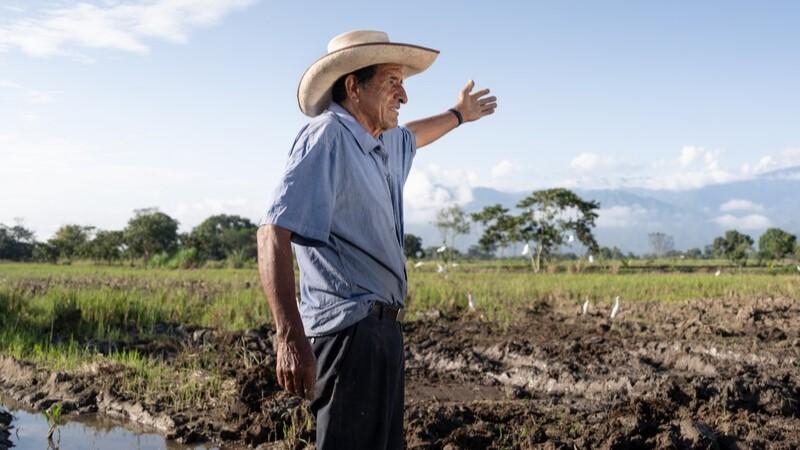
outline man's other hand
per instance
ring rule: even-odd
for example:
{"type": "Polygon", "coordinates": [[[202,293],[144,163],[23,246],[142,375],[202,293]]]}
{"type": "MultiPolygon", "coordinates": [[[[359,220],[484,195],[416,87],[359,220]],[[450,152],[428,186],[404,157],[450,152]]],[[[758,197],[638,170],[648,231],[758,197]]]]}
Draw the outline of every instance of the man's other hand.
{"type": "Polygon", "coordinates": [[[302,336],[290,336],[284,339],[278,338],[276,352],[277,356],[276,369],[276,375],[279,385],[289,392],[309,400],[314,400],[316,378],[315,367],[315,358],[312,352],[311,347],[306,337],[302,336]]]}
{"type": "Polygon", "coordinates": [[[465,122],[469,122],[477,120],[487,115],[493,114],[497,106],[497,99],[495,96],[485,97],[490,93],[490,89],[484,89],[471,94],[475,84],[474,80],[469,80],[459,94],[459,99],[455,109],[461,113],[465,122]]]}

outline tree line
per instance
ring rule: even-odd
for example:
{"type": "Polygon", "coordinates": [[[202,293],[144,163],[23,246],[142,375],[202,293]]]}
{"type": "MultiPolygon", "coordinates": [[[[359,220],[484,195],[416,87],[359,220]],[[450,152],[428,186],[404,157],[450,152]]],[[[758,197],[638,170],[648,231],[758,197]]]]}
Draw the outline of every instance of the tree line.
{"type": "MultiPolygon", "coordinates": [[[[555,188],[536,191],[519,201],[514,212],[499,204],[488,206],[475,213],[469,214],[456,204],[439,210],[433,223],[441,234],[441,245],[424,248],[421,237],[410,234],[404,235],[404,250],[407,258],[440,257],[447,261],[462,255],[456,248],[457,238],[470,232],[473,226],[481,227],[481,236],[477,244],[470,247],[465,256],[475,259],[489,259],[505,256],[506,249],[524,245],[523,253],[529,260],[534,271],[539,271],[550,257],[579,257],[574,251],[580,251],[587,259],[627,260],[641,257],[650,258],[726,259],[743,266],[748,259],[775,260],[800,257],[800,248],[795,235],[778,228],[769,228],[759,237],[757,251],[753,237],[735,230],[728,230],[703,249],[695,248],[683,252],[675,251],[673,237],[661,231],[648,234],[652,253],[643,255],[626,254],[616,247],[600,247],[592,232],[598,215],[599,202],[584,200],[569,189],[555,188]]],[[[75,224],[64,225],[46,242],[37,241],[33,232],[20,223],[10,227],[0,223],[0,260],[52,262],[85,259],[109,263],[138,260],[152,266],[183,267],[197,267],[204,264],[238,267],[254,262],[256,257],[256,225],[246,218],[223,214],[211,216],[187,233],[178,233],[178,221],[155,208],[137,209],[123,230],[101,230],[94,227],[75,224]]]]}
{"type": "Polygon", "coordinates": [[[148,265],[180,267],[184,268],[197,267],[210,261],[234,267],[240,267],[256,259],[256,225],[246,218],[223,214],[211,216],[187,233],[178,233],[178,221],[155,208],[137,209],[123,230],[101,230],[91,226],[72,224],[61,226],[49,240],[41,242],[36,240],[33,232],[20,223],[13,226],[0,225],[0,260],[51,262],[85,259],[109,263],[138,260],[148,265]]]}
{"type": "Polygon", "coordinates": [[[474,225],[482,228],[479,242],[468,249],[466,257],[486,259],[502,256],[507,248],[524,245],[523,254],[529,258],[533,269],[538,272],[549,257],[579,257],[573,252],[577,245],[588,259],[625,260],[645,258],[726,259],[743,266],[750,258],[773,261],[788,258],[800,258],[800,248],[795,235],[778,228],[769,228],[758,238],[758,250],[754,247],[755,239],[737,230],[728,230],[703,249],[693,248],[684,252],[676,251],[673,237],[663,232],[652,232],[648,236],[652,252],[640,255],[625,253],[617,247],[600,247],[592,233],[600,204],[595,201],[587,201],[568,189],[557,188],[536,191],[518,202],[514,213],[500,204],[488,206],[476,213],[468,214],[459,206],[453,205],[439,210],[433,223],[440,232],[442,247],[423,248],[421,237],[408,234],[405,239],[405,251],[408,258],[439,255],[446,260],[461,254],[455,247],[456,238],[469,233],[474,225]],[[568,252],[558,254],[566,248],[568,252]]]}

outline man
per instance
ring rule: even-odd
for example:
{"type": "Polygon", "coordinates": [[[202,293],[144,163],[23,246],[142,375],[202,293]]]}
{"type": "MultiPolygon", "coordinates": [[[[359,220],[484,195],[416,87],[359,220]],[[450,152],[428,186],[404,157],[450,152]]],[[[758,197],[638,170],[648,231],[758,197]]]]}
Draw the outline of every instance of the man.
{"type": "Polygon", "coordinates": [[[461,124],[493,113],[497,105],[495,97],[486,97],[488,90],[471,93],[474,84],[471,80],[461,92],[458,104],[447,112],[398,127],[398,111],[408,100],[402,80],[429,68],[439,51],[417,46],[390,42],[385,32],[355,31],[336,36],[329,44],[327,54],[309,67],[299,83],[298,98],[301,111],[314,119],[297,136],[273,203],[258,231],[259,275],[276,324],[277,382],[288,391],[311,400],[311,409],[317,424],[317,450],[403,449],[404,375],[402,332],[398,321],[404,302],[407,286],[403,248],[402,190],[417,148],[427,145],[461,124]],[[292,253],[292,242],[301,273],[299,310],[296,300],[292,253]]]}

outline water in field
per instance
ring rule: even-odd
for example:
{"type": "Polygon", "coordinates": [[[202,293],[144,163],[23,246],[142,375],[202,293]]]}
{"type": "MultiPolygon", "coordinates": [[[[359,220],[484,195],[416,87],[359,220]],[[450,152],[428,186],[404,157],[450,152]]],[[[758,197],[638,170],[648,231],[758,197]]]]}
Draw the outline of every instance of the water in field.
{"type": "Polygon", "coordinates": [[[3,402],[0,406],[14,415],[10,439],[14,446],[13,450],[35,450],[50,449],[73,450],[91,450],[120,449],[155,450],[166,449],[173,450],[206,449],[213,448],[206,446],[185,446],[168,441],[158,434],[136,431],[131,427],[120,422],[92,414],[85,417],[63,417],[63,423],[54,434],[52,442],[47,441],[48,423],[41,413],[27,411],[10,402],[3,402]]]}

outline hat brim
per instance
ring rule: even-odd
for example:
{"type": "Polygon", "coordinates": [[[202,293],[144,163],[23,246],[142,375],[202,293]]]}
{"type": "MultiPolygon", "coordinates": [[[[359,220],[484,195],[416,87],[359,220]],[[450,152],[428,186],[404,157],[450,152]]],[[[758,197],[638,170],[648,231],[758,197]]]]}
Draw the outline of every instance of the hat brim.
{"type": "Polygon", "coordinates": [[[311,65],[304,73],[299,83],[297,95],[300,110],[305,114],[311,117],[315,117],[324,111],[329,105],[331,101],[331,91],[334,83],[342,76],[367,66],[378,64],[398,64],[403,66],[404,79],[417,74],[430,67],[439,54],[438,50],[408,44],[394,43],[368,43],[355,45],[327,54],[311,65]]]}

